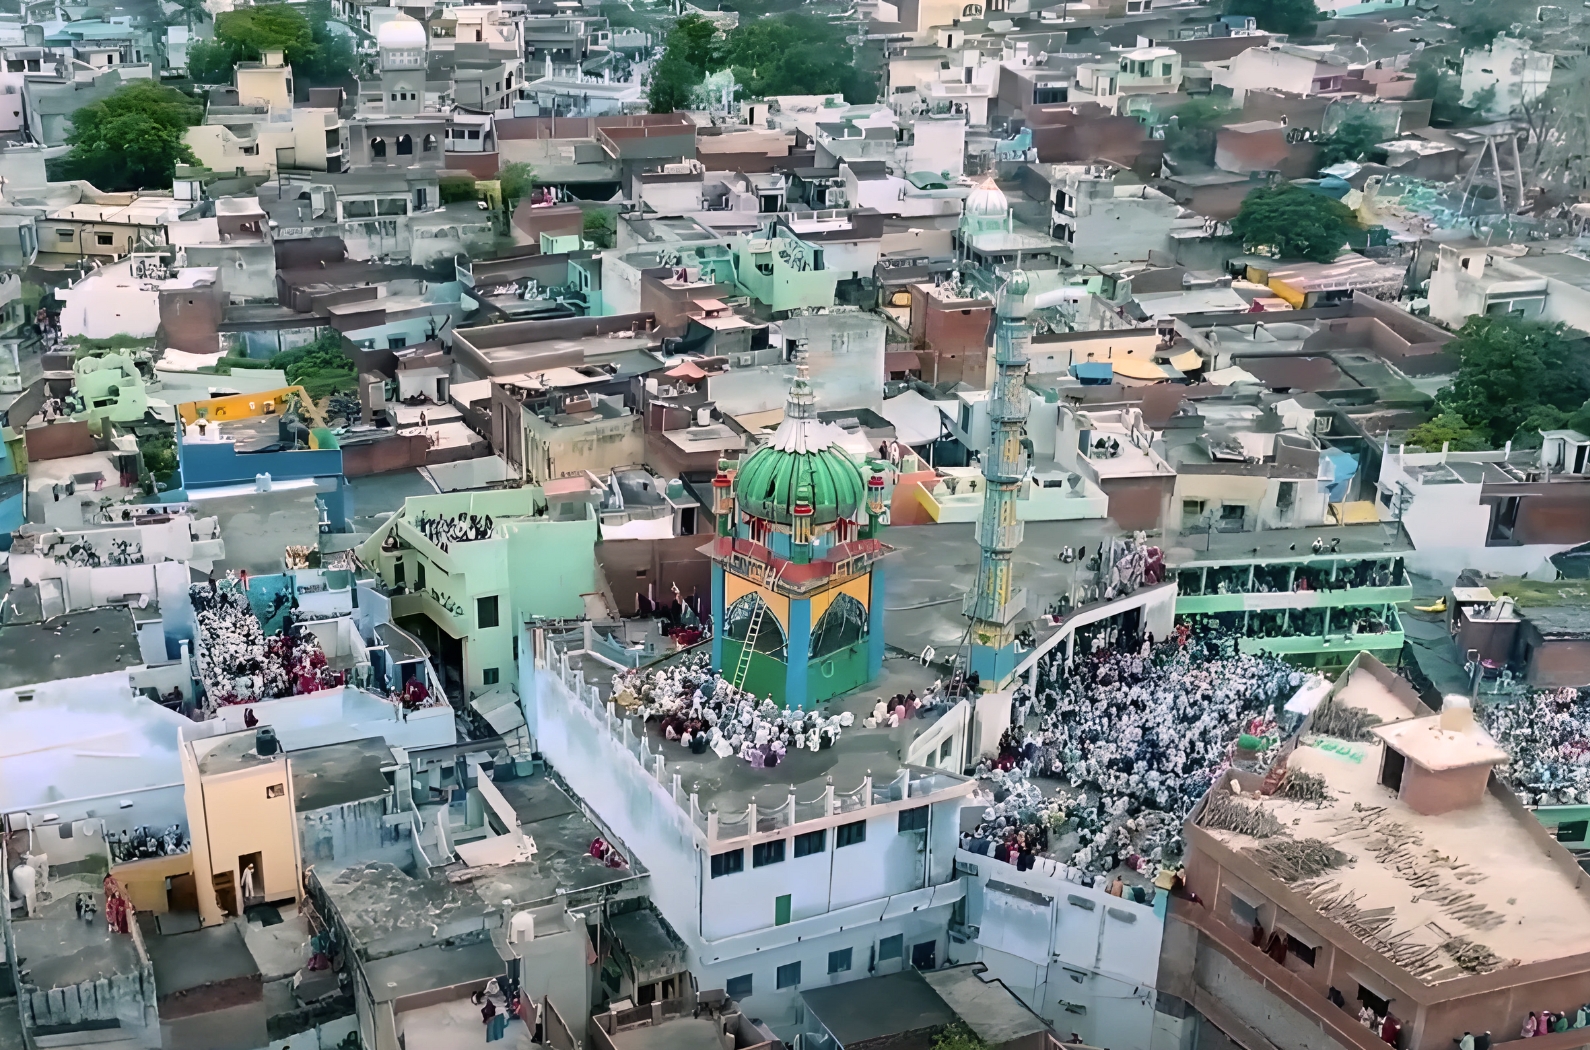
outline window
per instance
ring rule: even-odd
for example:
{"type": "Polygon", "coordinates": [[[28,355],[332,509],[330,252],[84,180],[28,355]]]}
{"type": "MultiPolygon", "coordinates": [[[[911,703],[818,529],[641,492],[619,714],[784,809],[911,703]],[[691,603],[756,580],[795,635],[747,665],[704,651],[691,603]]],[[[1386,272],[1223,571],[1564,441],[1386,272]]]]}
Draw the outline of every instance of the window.
{"type": "Polygon", "coordinates": [[[842,594],[835,598],[821,616],[812,630],[809,651],[811,660],[819,660],[831,656],[856,644],[869,634],[868,612],[857,598],[842,594]]]}
{"type": "Polygon", "coordinates": [[[417,588],[423,590],[426,586],[426,580],[425,567],[423,562],[417,562],[415,582],[417,588]]]}
{"type": "Polygon", "coordinates": [[[912,968],[919,970],[932,970],[937,968],[936,955],[937,943],[935,939],[913,945],[911,960],[912,968]]]}
{"type": "Polygon", "coordinates": [[[953,750],[953,737],[947,737],[942,743],[939,752],[939,759],[941,763],[950,758],[953,750]]]}
{"type": "Polygon", "coordinates": [[[862,820],[842,825],[836,828],[836,848],[839,848],[864,842],[866,838],[866,822],[862,820]]]}
{"type": "Polygon", "coordinates": [[[776,986],[780,989],[795,987],[800,983],[801,971],[801,963],[799,961],[787,964],[778,967],[776,973],[776,986]]]}
{"type": "Polygon", "coordinates": [[[283,797],[285,793],[285,786],[281,783],[267,786],[266,791],[266,799],[274,799],[283,797]]]}
{"type": "Polygon", "coordinates": [[[96,233],[96,242],[98,245],[109,246],[113,244],[113,235],[109,233],[96,233]]]}
{"type": "Polygon", "coordinates": [[[64,241],[69,241],[73,239],[74,235],[74,231],[71,229],[57,229],[57,235],[59,240],[64,241]]]}
{"type": "Polygon", "coordinates": [[[826,830],[820,830],[797,835],[794,840],[794,856],[798,858],[826,851],[826,830]]]}
{"type": "Polygon", "coordinates": [[[372,157],[380,159],[384,159],[387,155],[387,149],[385,140],[380,137],[375,137],[370,140],[370,148],[372,157]]]}
{"type": "Polygon", "coordinates": [[[1301,941],[1291,934],[1287,934],[1286,938],[1288,954],[1310,967],[1314,967],[1316,962],[1316,948],[1301,941]]]}
{"type": "Polygon", "coordinates": [[[490,686],[499,684],[499,668],[494,667],[483,669],[482,676],[483,684],[490,686]]]}
{"type": "Polygon", "coordinates": [[[434,134],[426,134],[422,141],[422,148],[423,152],[427,153],[436,152],[438,141],[434,134]]]}
{"type": "Polygon", "coordinates": [[[1364,1005],[1369,1007],[1378,1017],[1383,1017],[1389,1010],[1389,1000],[1381,996],[1370,989],[1360,984],[1357,996],[1357,1000],[1364,1005]]]}
{"type": "Polygon", "coordinates": [[[725,992],[732,999],[740,1000],[750,997],[753,993],[753,975],[748,974],[728,979],[725,986],[725,992]]]}
{"type": "Polygon", "coordinates": [[[400,558],[395,561],[393,567],[393,586],[401,586],[405,584],[405,562],[400,558]]]}
{"type": "Polygon", "coordinates": [[[880,962],[899,959],[903,957],[903,935],[898,934],[883,938],[878,942],[878,958],[880,962]]]}
{"type": "Polygon", "coordinates": [[[722,853],[711,856],[711,877],[715,878],[737,873],[743,872],[744,856],[743,848],[722,853]]]}
{"type": "Polygon", "coordinates": [[[480,131],[477,129],[468,129],[466,134],[467,140],[480,140],[480,131]]]}
{"type": "Polygon", "coordinates": [[[852,966],[852,948],[846,948],[835,951],[831,951],[828,956],[828,974],[834,974],[848,972],[852,966]]]}
{"type": "Polygon", "coordinates": [[[1239,925],[1243,927],[1250,927],[1259,925],[1257,908],[1253,905],[1233,894],[1230,898],[1230,907],[1232,915],[1239,925]]]}
{"type": "Polygon", "coordinates": [[[787,894],[775,897],[775,925],[779,926],[789,924],[791,920],[792,896],[787,894]]]}
{"type": "Polygon", "coordinates": [[[1584,820],[1560,822],[1556,827],[1555,832],[1556,840],[1560,842],[1583,842],[1590,831],[1590,821],[1584,820]]]}
{"type": "Polygon", "coordinates": [[[1276,503],[1277,510],[1286,510],[1294,506],[1297,483],[1292,481],[1283,481],[1278,484],[1276,503]]]}
{"type": "Polygon", "coordinates": [[[412,137],[407,134],[401,134],[396,140],[396,153],[399,155],[413,155],[413,144],[412,137]]]}
{"type": "Polygon", "coordinates": [[[1172,75],[1172,64],[1168,62],[1161,63],[1161,76],[1168,77],[1172,75]]]}
{"type": "Polygon", "coordinates": [[[752,849],[753,867],[760,867],[782,862],[786,859],[786,840],[779,839],[753,845],[752,849]]]}
{"type": "Polygon", "coordinates": [[[477,626],[482,629],[499,627],[499,615],[498,596],[484,596],[477,599],[477,626]]]}
{"type": "Polygon", "coordinates": [[[928,819],[929,807],[925,805],[900,811],[898,815],[898,831],[902,833],[912,831],[925,831],[928,826],[928,819]]]}

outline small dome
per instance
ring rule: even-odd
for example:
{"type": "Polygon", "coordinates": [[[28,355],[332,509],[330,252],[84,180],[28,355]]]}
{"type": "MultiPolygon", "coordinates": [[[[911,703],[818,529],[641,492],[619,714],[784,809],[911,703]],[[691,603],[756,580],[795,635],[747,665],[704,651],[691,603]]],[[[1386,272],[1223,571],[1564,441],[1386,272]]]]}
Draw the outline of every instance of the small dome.
{"type": "Polygon", "coordinates": [[[805,365],[801,365],[789,396],[785,416],[771,441],[742,461],[734,479],[734,496],[741,510],[754,517],[780,525],[792,525],[796,503],[806,502],[811,508],[810,524],[817,529],[844,519],[854,519],[866,501],[865,481],[859,468],[837,443],[843,431],[816,418],[814,399],[806,374],[805,365]]]}
{"type": "Polygon", "coordinates": [[[419,21],[407,16],[401,16],[382,24],[377,33],[377,45],[383,49],[416,48],[425,48],[428,42],[425,28],[419,21]]]}
{"type": "Polygon", "coordinates": [[[965,213],[969,216],[991,217],[1002,219],[1007,215],[1010,209],[1007,197],[998,187],[992,175],[985,177],[973,190],[966,200],[965,213]]]}

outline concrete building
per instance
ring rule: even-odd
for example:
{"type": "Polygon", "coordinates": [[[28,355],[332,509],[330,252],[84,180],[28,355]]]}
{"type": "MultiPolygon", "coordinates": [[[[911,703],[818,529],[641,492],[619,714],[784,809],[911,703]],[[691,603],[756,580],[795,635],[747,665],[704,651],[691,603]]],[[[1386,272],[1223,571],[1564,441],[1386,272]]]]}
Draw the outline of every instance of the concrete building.
{"type": "Polygon", "coordinates": [[[1521,1018],[1567,994],[1585,963],[1577,946],[1590,912],[1577,863],[1490,772],[1508,758],[1475,722],[1464,698],[1449,699],[1440,715],[1428,711],[1408,684],[1364,654],[1341,676],[1294,736],[1284,742],[1267,775],[1234,772],[1213,786],[1188,821],[1187,891],[1170,902],[1158,982],[1162,997],[1173,996],[1200,1017],[1243,1043],[1268,1038],[1303,1046],[1373,1048],[1390,1016],[1400,1046],[1442,1048],[1469,1033],[1516,1033],[1521,1018]],[[1295,801],[1282,786],[1294,771],[1324,779],[1325,802],[1295,801]],[[1279,861],[1291,843],[1310,843],[1316,854],[1303,875],[1279,861]],[[1232,826],[1246,813],[1277,830],[1262,840],[1232,826]],[[1402,863],[1403,855],[1432,856],[1446,858],[1441,865],[1402,863]],[[1378,1021],[1373,1033],[1358,1018],[1362,1012],[1378,1021]],[[1522,879],[1533,889],[1527,896],[1512,892],[1522,879]],[[1395,844],[1374,848],[1394,828],[1395,844]]]}
{"type": "Polygon", "coordinates": [[[1171,258],[1171,233],[1181,212],[1176,202],[1167,195],[1142,183],[1118,184],[1116,170],[1105,166],[1053,165],[1042,169],[1051,192],[1052,213],[1050,217],[1052,235],[1063,244],[1073,266],[1108,266],[1131,262],[1147,262],[1152,252],[1171,258]]]}
{"type": "Polygon", "coordinates": [[[393,620],[421,640],[431,653],[446,692],[460,707],[513,681],[521,626],[530,620],[578,617],[586,609],[582,596],[596,591],[595,557],[596,513],[588,501],[555,502],[539,488],[529,488],[413,497],[359,548],[361,558],[374,569],[391,595],[393,620]],[[468,539],[449,538],[455,528],[468,539]]]}

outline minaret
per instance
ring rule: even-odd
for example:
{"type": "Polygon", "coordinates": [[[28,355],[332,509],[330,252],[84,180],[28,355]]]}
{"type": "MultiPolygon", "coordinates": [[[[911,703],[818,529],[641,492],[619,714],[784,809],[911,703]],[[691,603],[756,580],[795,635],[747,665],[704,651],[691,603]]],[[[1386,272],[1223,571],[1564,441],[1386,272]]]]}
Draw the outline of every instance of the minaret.
{"type": "Polygon", "coordinates": [[[985,688],[995,688],[1015,669],[1014,620],[1025,607],[1026,591],[1013,588],[1012,555],[1021,542],[1024,527],[1018,517],[1018,489],[1028,467],[1024,446],[1028,396],[1024,381],[1029,362],[1028,351],[1033,331],[1027,320],[1029,282],[1023,270],[1012,271],[996,298],[995,381],[989,402],[990,440],[982,458],[986,494],[975,533],[982,552],[976,586],[964,600],[963,611],[971,620],[971,670],[977,672],[985,688]]]}

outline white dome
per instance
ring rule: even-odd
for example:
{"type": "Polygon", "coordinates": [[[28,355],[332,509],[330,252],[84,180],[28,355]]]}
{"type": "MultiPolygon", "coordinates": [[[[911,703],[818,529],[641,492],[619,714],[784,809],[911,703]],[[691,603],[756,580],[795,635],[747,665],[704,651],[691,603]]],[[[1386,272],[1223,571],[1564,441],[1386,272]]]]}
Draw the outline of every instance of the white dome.
{"type": "Polygon", "coordinates": [[[966,215],[993,217],[1002,219],[1009,213],[1009,204],[1006,196],[999,188],[991,175],[985,177],[972,191],[966,200],[965,211],[966,215]]]}
{"type": "Polygon", "coordinates": [[[427,44],[427,35],[424,27],[419,21],[407,16],[401,16],[383,24],[377,32],[377,44],[381,49],[414,48],[425,48],[427,44]]]}

